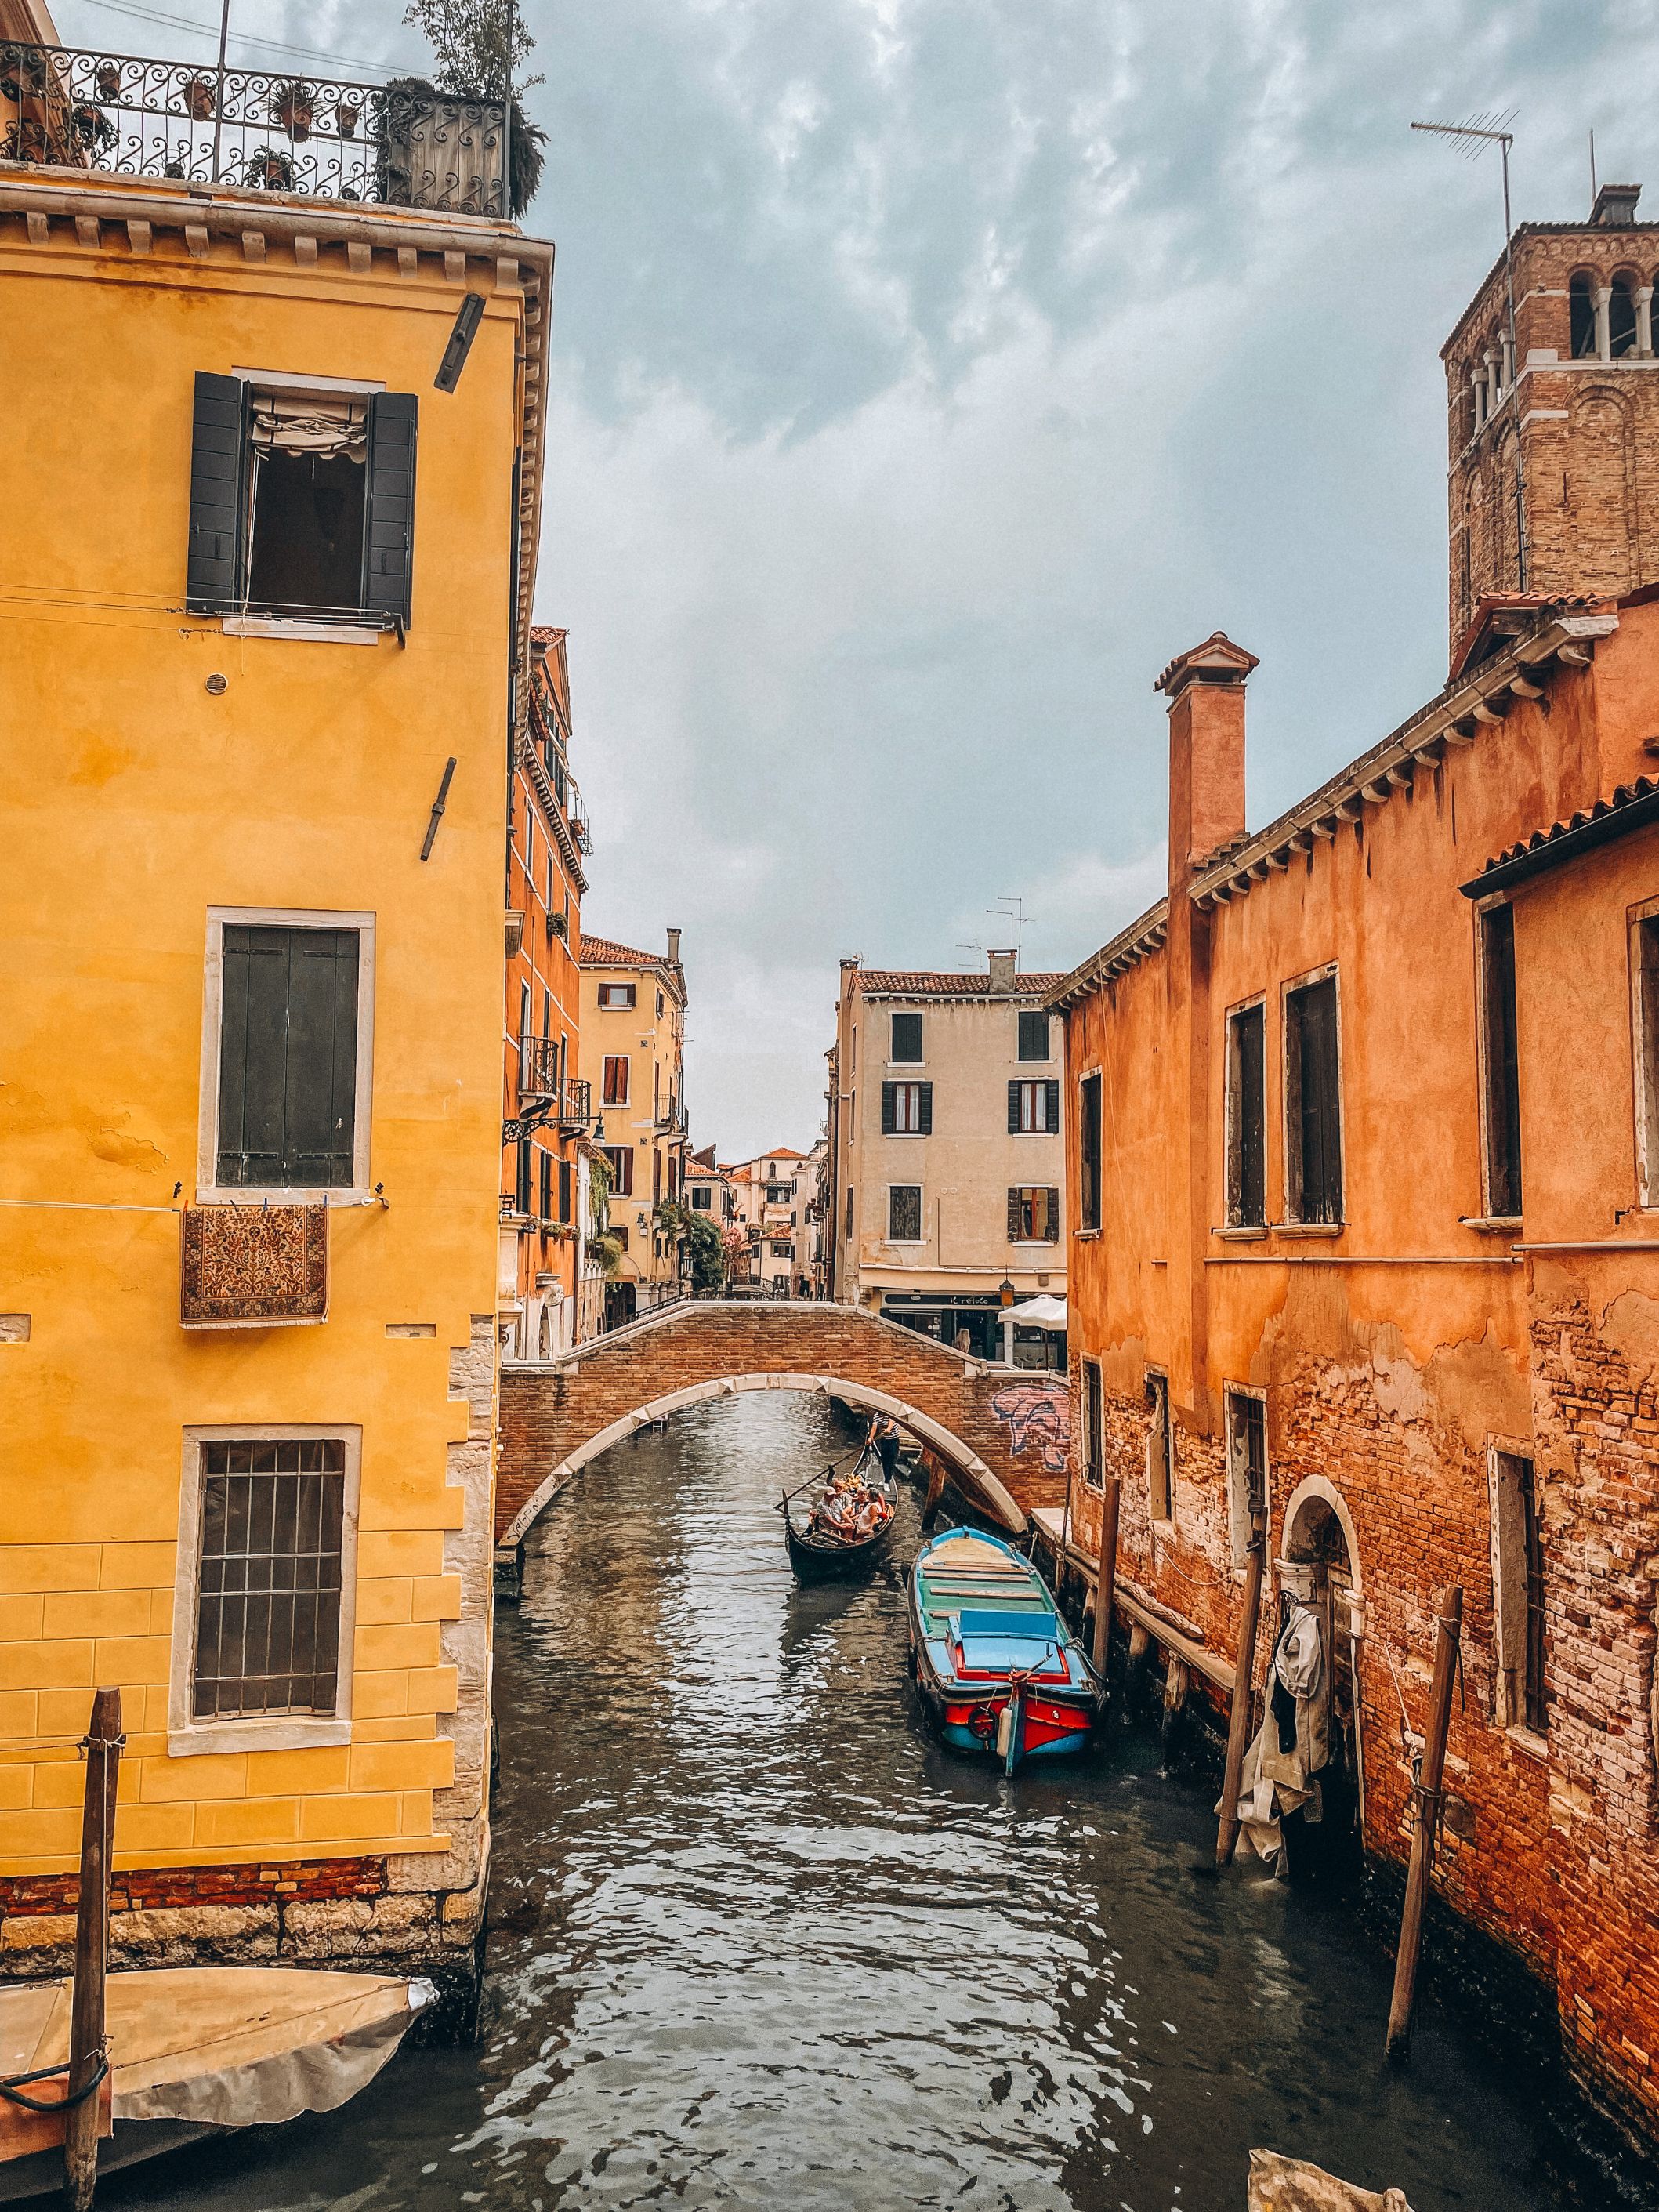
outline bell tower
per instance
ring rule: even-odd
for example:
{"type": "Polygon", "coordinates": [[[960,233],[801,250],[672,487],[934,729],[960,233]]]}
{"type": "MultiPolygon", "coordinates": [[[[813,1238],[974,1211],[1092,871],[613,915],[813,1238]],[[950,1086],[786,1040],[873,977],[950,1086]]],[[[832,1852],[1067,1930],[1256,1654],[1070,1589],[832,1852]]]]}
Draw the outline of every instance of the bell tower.
{"type": "Polygon", "coordinates": [[[1639,185],[1603,185],[1584,223],[1522,223],[1511,240],[1516,340],[1509,338],[1504,259],[1500,257],[1442,350],[1449,384],[1449,644],[1455,669],[1496,642],[1538,601],[1620,595],[1659,578],[1659,369],[1651,307],[1659,262],[1659,225],[1637,220],[1639,185]]]}

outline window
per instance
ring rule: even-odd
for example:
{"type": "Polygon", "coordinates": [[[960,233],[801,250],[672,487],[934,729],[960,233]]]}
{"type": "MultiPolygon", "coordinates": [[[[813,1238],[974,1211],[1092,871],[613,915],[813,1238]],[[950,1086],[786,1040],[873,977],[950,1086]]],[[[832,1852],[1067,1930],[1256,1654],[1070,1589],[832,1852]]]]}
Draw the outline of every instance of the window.
{"type": "Polygon", "coordinates": [[[1230,1227],[1259,1227],[1266,1223],[1265,1162],[1265,1011],[1260,1003],[1232,1013],[1228,1019],[1226,1077],[1227,1223],[1230,1227]]]}
{"type": "Polygon", "coordinates": [[[1343,1220],[1343,1182],[1340,1143],[1337,983],[1334,971],[1285,994],[1285,1052],[1287,1201],[1290,1219],[1299,1224],[1338,1225],[1343,1220]]]}
{"type": "Polygon", "coordinates": [[[1007,1193],[1007,1231],[1010,1243],[1058,1243],[1060,1232],[1060,1193],[1056,1187],[1011,1187],[1007,1193]]]}
{"type": "Polygon", "coordinates": [[[629,1074],[631,1063],[629,1055],[605,1055],[603,1060],[602,1085],[602,1102],[603,1105],[625,1107],[629,1103],[629,1074]]]}
{"type": "Polygon", "coordinates": [[[659,1149],[653,1149],[653,1188],[652,1195],[653,1207],[660,1205],[662,1198],[662,1182],[663,1155],[659,1149]]]}
{"type": "Polygon", "coordinates": [[[1632,927],[1632,956],[1635,1035],[1636,1112],[1639,1197],[1644,1206],[1659,1206],[1659,911],[1638,918],[1632,927]]]}
{"type": "Polygon", "coordinates": [[[1149,1418],[1146,1450],[1150,1516],[1154,1522],[1169,1522],[1172,1517],[1174,1436],[1170,1419],[1168,1378],[1161,1373],[1148,1371],[1145,1382],[1149,1418]]]}
{"type": "Polygon", "coordinates": [[[933,1084],[926,1081],[884,1082],[882,1087],[882,1115],[881,1130],[883,1134],[931,1134],[933,1084]]]}
{"type": "Polygon", "coordinates": [[[607,1010],[627,1010],[635,1006],[635,986],[631,983],[601,983],[599,992],[599,1002],[600,1008],[607,1010]]]}
{"type": "Polygon", "coordinates": [[[845,1239],[850,1243],[854,1231],[854,1191],[853,1186],[848,1186],[846,1194],[845,1214],[845,1239]]]}
{"type": "Polygon", "coordinates": [[[532,1211],[532,1168],[533,1146],[531,1140],[526,1138],[520,1140],[516,1149],[514,1203],[516,1212],[527,1217],[532,1211]]]}
{"type": "Polygon", "coordinates": [[[775,1239],[771,1242],[770,1248],[773,1257],[789,1259],[793,1253],[793,1246],[790,1241],[775,1239]]]}
{"type": "Polygon", "coordinates": [[[665,1012],[665,1000],[664,994],[659,989],[656,994],[656,1013],[658,1019],[661,1019],[665,1012]]]}
{"type": "Polygon", "coordinates": [[[1592,283],[1589,275],[1581,271],[1572,276],[1570,287],[1570,335],[1571,352],[1573,358],[1593,358],[1598,350],[1592,283]]]}
{"type": "Polygon", "coordinates": [[[620,1197],[631,1196],[634,1186],[634,1152],[631,1147],[619,1146],[603,1148],[611,1172],[611,1189],[613,1195],[620,1197]]]}
{"type": "Polygon", "coordinates": [[[358,1162],[359,1029],[360,978],[364,964],[363,933],[356,928],[266,926],[228,921],[218,923],[220,967],[214,1182],[225,1188],[330,1188],[352,1186],[358,1162]]]}
{"type": "Polygon", "coordinates": [[[539,1216],[544,1222],[553,1219],[553,1172],[555,1163],[553,1152],[542,1147],[539,1151],[539,1216]]]}
{"type": "Polygon", "coordinates": [[[558,1161],[558,1218],[561,1223],[568,1224],[572,1221],[572,1174],[571,1163],[566,1158],[558,1161]]]}
{"type": "Polygon", "coordinates": [[[1522,1208],[1513,907],[1503,902],[1483,909],[1477,917],[1482,1015],[1480,1042],[1482,1079],[1482,1128],[1485,1163],[1484,1211],[1491,1218],[1519,1217],[1522,1208]]]}
{"type": "Polygon", "coordinates": [[[1059,1131],[1059,1081],[1053,1079],[1013,1079],[1008,1083],[1008,1133],[1054,1134],[1059,1131]]]}
{"type": "Polygon", "coordinates": [[[278,619],[406,627],[410,620],[417,399],[414,395],[323,389],[198,373],[195,380],[186,596],[191,611],[231,617],[250,613],[278,619]]]}
{"type": "Polygon", "coordinates": [[[1085,1357],[1082,1364],[1085,1462],[1084,1473],[1087,1486],[1103,1491],[1104,1465],[1103,1399],[1102,1369],[1098,1361],[1085,1357]]]}
{"type": "Polygon", "coordinates": [[[611,1224],[606,1232],[616,1239],[622,1253],[626,1254],[629,1249],[629,1231],[625,1225],[619,1224],[611,1224]]]}
{"type": "Polygon", "coordinates": [[[768,1204],[786,1205],[793,1194],[793,1185],[773,1182],[765,1187],[765,1200],[768,1204]]]}
{"type": "Polygon", "coordinates": [[[1637,346],[1638,328],[1633,293],[1629,277],[1620,276],[1613,280],[1608,306],[1609,350],[1612,359],[1623,358],[1634,353],[1637,346]]]}
{"type": "Polygon", "coordinates": [[[1095,1073],[1084,1078],[1079,1085],[1079,1228],[1085,1231],[1098,1231],[1102,1225],[1102,1075],[1095,1073]]]}
{"type": "Polygon", "coordinates": [[[1229,1386],[1224,1395],[1230,1516],[1235,1565],[1242,1570],[1246,1563],[1255,1516],[1267,1515],[1268,1498],[1265,1401],[1259,1394],[1229,1386]]]}
{"type": "Polygon", "coordinates": [[[1499,1684],[1499,1717],[1503,1726],[1522,1726],[1541,1735],[1548,1729],[1548,1709],[1545,1680],[1546,1633],[1541,1523],[1533,1460],[1524,1454],[1496,1448],[1492,1451],[1490,1473],[1494,1560],[1494,1589],[1499,1684]]]}
{"type": "Polygon", "coordinates": [[[285,1713],[336,1715],[338,1709],[347,1449],[337,1437],[205,1441],[200,1443],[200,1511],[195,1638],[191,1668],[190,1718],[195,1722],[285,1713]]]}
{"type": "Polygon", "coordinates": [[[691,1192],[691,1201],[694,1211],[712,1212],[712,1192],[708,1186],[700,1184],[693,1186],[691,1192]]]}
{"type": "Polygon", "coordinates": [[[923,1059],[922,1042],[922,1018],[920,1012],[894,1012],[890,1018],[890,1061],[898,1064],[921,1064],[923,1059]]]}
{"type": "Polygon", "coordinates": [[[1047,1012],[1039,1011],[1021,1011],[1018,1018],[1018,1059],[1022,1061],[1047,1061],[1050,1057],[1050,1017],[1047,1012]]]}
{"type": "Polygon", "coordinates": [[[921,1187],[909,1184],[890,1186],[889,1189],[889,1240],[896,1243],[919,1243],[922,1241],[921,1187]]]}

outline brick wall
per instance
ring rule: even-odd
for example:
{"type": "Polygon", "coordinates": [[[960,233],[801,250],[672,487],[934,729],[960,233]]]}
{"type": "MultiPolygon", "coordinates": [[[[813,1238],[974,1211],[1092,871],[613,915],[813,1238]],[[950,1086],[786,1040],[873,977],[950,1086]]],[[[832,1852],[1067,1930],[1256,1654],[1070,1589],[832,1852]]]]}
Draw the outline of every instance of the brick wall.
{"type": "Polygon", "coordinates": [[[1064,1501],[1069,1428],[1063,1379],[985,1365],[855,1308],[732,1303],[686,1307],[590,1345],[551,1369],[503,1370],[496,1515],[498,1529],[505,1529],[555,1468],[610,1425],[674,1392],[740,1376],[830,1378],[883,1392],[929,1416],[986,1462],[1024,1510],[1064,1501]]]}

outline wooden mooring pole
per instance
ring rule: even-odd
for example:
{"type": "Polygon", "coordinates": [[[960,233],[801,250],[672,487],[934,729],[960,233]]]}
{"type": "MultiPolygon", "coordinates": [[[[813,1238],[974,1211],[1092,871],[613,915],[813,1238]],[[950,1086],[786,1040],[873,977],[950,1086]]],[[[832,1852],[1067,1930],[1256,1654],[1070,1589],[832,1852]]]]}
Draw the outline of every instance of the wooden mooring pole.
{"type": "Polygon", "coordinates": [[[94,2199],[105,2062],[105,2010],[111,1863],[119,1759],[123,1743],[121,1694],[118,1688],[100,1688],[94,1695],[88,1737],[72,1996],[64,2149],[64,2191],[70,2212],[88,2212],[94,2199]]]}
{"type": "Polygon", "coordinates": [[[1105,1477],[1102,1501],[1102,1524],[1096,1595],[1092,1649],[1093,1667],[1103,1683],[1106,1674],[1115,1606],[1120,1504],[1120,1478],[1115,1474],[1105,1477]]]}
{"type": "Polygon", "coordinates": [[[921,1525],[924,1534],[931,1529],[937,1517],[945,1486],[946,1472],[944,1462],[930,1450],[924,1449],[922,1461],[927,1471],[927,1480],[921,1525]]]}
{"type": "Polygon", "coordinates": [[[1266,1515],[1259,1510],[1253,1510],[1247,1554],[1243,1608],[1231,1696],[1225,1768],[1216,1850],[1218,1869],[1231,1863],[1240,1829],[1237,1806],[1243,1759],[1249,1735],[1255,1650],[1257,1637],[1266,1553],[1266,1515]]]}
{"type": "Polygon", "coordinates": [[[1442,1807],[1442,1789],[1453,1685],[1460,1643],[1463,1593],[1460,1585],[1445,1591],[1437,1615],[1436,1650],[1425,1746],[1419,1775],[1413,1791],[1415,1817],[1387,2036],[1387,2057],[1393,2061],[1401,2061],[1408,2053],[1425,1908],[1442,1807]]]}

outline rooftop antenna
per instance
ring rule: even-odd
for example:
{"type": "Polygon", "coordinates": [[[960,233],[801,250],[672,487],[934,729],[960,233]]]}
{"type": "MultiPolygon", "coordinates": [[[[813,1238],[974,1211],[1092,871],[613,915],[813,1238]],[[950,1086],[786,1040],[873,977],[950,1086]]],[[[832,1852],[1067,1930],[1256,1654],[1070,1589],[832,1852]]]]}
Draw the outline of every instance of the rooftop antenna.
{"type": "MultiPolygon", "coordinates": [[[[1478,159],[1490,143],[1497,143],[1500,149],[1504,210],[1506,331],[1510,381],[1504,398],[1510,398],[1518,386],[1519,362],[1516,331],[1509,158],[1515,136],[1508,127],[1517,112],[1512,107],[1499,113],[1484,112],[1460,124],[1413,121],[1410,128],[1460,142],[1468,159],[1478,159]]],[[[1517,588],[1524,592],[1527,588],[1524,492],[1521,444],[1517,426],[1515,440],[1517,588]]]]}
{"type": "Polygon", "coordinates": [[[1594,131],[1592,126],[1589,132],[1589,143],[1591,193],[1591,203],[1593,207],[1597,196],[1597,185],[1594,131]]]}
{"type": "Polygon", "coordinates": [[[1023,929],[1029,917],[1024,915],[1023,896],[1012,895],[1002,895],[995,904],[986,912],[1013,923],[1016,940],[1015,947],[1017,969],[1020,964],[1023,950],[1023,929]]]}
{"type": "Polygon", "coordinates": [[[974,954],[981,961],[984,957],[984,948],[981,944],[972,941],[960,941],[955,949],[974,954]]]}

